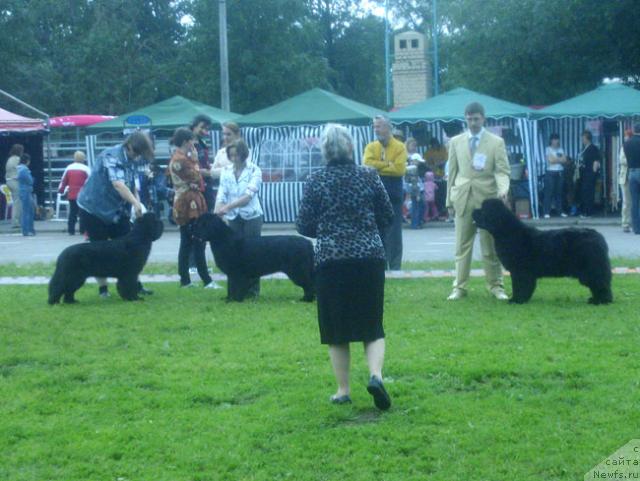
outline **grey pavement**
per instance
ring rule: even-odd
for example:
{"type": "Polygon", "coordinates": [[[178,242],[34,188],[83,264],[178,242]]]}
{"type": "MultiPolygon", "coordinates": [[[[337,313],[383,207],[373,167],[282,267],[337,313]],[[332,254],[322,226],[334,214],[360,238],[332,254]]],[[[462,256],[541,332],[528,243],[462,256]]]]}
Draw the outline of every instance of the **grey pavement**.
{"type": "MultiPolygon", "coordinates": [[[[69,245],[83,241],[82,235],[70,236],[65,231],[66,223],[62,221],[38,221],[35,226],[37,233],[35,237],[24,237],[18,232],[12,231],[8,222],[0,222],[0,264],[14,263],[18,264],[45,263],[54,261],[62,250],[69,245]]],[[[403,259],[407,261],[453,261],[454,257],[455,237],[452,223],[435,222],[420,230],[403,229],[404,250],[403,259]]],[[[615,257],[637,258],[640,265],[640,236],[622,232],[619,223],[619,218],[611,217],[580,220],[575,218],[526,221],[542,229],[576,226],[592,227],[604,235],[610,247],[610,256],[615,257]]],[[[165,262],[176,263],[179,243],[179,232],[174,226],[167,226],[165,233],[160,240],[154,243],[149,262],[165,262]]],[[[295,230],[292,224],[265,224],[262,235],[295,234],[295,230]]],[[[477,241],[474,250],[474,257],[479,260],[479,247],[477,241]]],[[[207,256],[212,256],[208,250],[207,256]]]]}

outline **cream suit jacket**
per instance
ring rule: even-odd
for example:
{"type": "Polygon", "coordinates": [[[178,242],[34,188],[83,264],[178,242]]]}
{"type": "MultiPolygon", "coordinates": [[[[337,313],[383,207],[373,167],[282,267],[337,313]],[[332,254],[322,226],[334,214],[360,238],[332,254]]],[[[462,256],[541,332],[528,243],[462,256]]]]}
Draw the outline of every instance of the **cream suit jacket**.
{"type": "Polygon", "coordinates": [[[469,133],[465,132],[452,138],[449,145],[447,193],[446,202],[447,207],[453,207],[457,216],[469,215],[473,209],[478,208],[485,199],[504,196],[508,193],[510,185],[510,170],[504,140],[484,129],[475,152],[486,156],[484,168],[480,170],[474,169],[469,144],[469,133]]]}

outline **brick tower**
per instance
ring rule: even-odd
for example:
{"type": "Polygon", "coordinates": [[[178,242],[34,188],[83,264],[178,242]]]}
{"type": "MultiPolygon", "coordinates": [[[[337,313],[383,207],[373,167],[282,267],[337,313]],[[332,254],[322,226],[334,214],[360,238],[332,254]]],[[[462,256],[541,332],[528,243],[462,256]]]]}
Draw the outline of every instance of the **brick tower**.
{"type": "Polygon", "coordinates": [[[394,61],[392,66],[393,84],[393,104],[395,108],[400,108],[426,99],[431,96],[432,88],[431,62],[427,59],[428,45],[425,34],[413,31],[408,31],[396,35],[394,39],[394,61]]]}

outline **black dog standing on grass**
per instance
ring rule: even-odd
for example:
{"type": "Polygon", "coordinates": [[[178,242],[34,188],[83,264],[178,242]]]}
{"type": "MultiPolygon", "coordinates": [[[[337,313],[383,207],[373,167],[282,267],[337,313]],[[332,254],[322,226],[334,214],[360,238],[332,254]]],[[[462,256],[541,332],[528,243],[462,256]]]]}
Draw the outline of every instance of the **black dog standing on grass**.
{"type": "Polygon", "coordinates": [[[303,301],[310,302],[315,299],[315,292],[313,275],[314,255],[312,241],[299,236],[283,235],[246,238],[236,236],[220,217],[210,214],[204,214],[196,221],[194,236],[205,241],[209,241],[216,265],[226,274],[228,279],[227,300],[242,302],[247,295],[252,278],[283,271],[293,283],[303,288],[304,292],[303,301]]]}
{"type": "Polygon", "coordinates": [[[152,242],[161,237],[163,230],[163,225],[154,213],[147,213],[135,221],[132,229],[126,236],[112,240],[100,241],[72,245],[63,250],[57,260],[56,268],[49,284],[49,304],[57,304],[63,295],[65,304],[77,302],[74,297],[74,293],[82,286],[88,277],[110,277],[117,278],[117,291],[124,300],[137,300],[141,299],[138,295],[138,277],[146,262],[151,250],[152,242]]]}
{"type": "Polygon", "coordinates": [[[488,199],[483,202],[481,209],[475,209],[472,215],[477,226],[490,232],[495,241],[497,255],[505,268],[510,271],[513,290],[512,303],[525,303],[530,299],[535,289],[537,279],[544,277],[574,277],[591,290],[592,297],[588,301],[592,304],[607,304],[612,302],[611,280],[612,276],[607,244],[603,236],[592,228],[567,228],[543,231],[525,225],[499,199],[488,199]]]}

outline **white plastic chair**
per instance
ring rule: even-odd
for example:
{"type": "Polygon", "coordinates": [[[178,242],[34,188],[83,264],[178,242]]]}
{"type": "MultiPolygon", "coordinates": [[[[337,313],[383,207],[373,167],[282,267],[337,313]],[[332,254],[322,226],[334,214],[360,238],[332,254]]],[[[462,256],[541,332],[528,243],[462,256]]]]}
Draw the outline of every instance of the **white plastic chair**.
{"type": "Polygon", "coordinates": [[[2,184],[0,187],[0,191],[4,195],[6,203],[5,206],[5,210],[4,219],[7,220],[9,219],[9,213],[13,214],[13,200],[10,188],[6,184],[2,184]]]}
{"type": "Polygon", "coordinates": [[[56,198],[55,219],[60,219],[60,207],[64,205],[66,212],[68,218],[69,212],[69,201],[65,199],[62,198],[63,194],[58,193],[56,198]]]}

